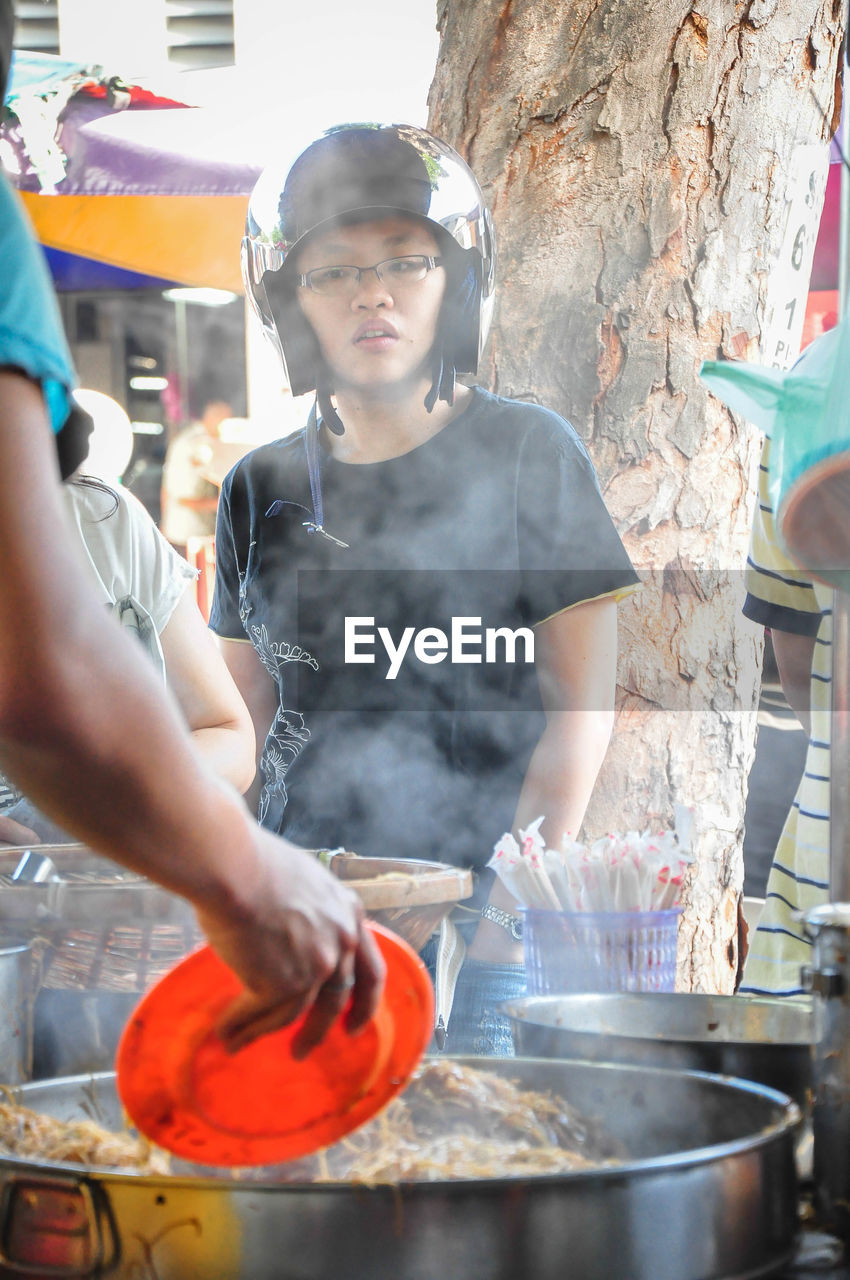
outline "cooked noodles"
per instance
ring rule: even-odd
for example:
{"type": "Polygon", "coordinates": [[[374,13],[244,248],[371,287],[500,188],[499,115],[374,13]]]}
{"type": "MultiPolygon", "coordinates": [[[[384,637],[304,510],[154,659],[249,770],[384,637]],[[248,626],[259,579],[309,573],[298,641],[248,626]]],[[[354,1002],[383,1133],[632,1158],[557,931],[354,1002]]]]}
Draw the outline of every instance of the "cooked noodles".
{"type": "MultiPolygon", "coordinates": [[[[424,1181],[517,1177],[567,1172],[618,1162],[627,1154],[597,1121],[590,1120],[555,1094],[525,1089],[503,1076],[446,1059],[435,1059],[421,1066],[407,1090],[370,1122],[343,1141],[311,1158],[276,1167],[243,1171],[242,1177],[289,1182],[315,1181],[374,1185],[424,1181]]],[[[116,1134],[88,1120],[64,1122],[20,1106],[0,1103],[0,1148],[8,1154],[28,1159],[160,1174],[169,1172],[169,1157],[128,1132],[116,1134]]]]}
{"type": "Polygon", "coordinates": [[[129,1170],[144,1173],[165,1173],[169,1171],[169,1158],[165,1153],[153,1147],[145,1140],[126,1132],[118,1133],[111,1132],[95,1122],[86,1120],[63,1121],[11,1103],[0,1103],[0,1148],[6,1154],[29,1160],[80,1164],[88,1166],[129,1170]]]}
{"type": "Polygon", "coordinates": [[[403,1095],[394,1100],[377,1118],[312,1161],[302,1161],[275,1171],[283,1179],[381,1183],[537,1175],[583,1169],[622,1160],[626,1151],[597,1122],[589,1120],[562,1099],[552,1094],[525,1089],[505,1077],[446,1059],[435,1059],[422,1066],[403,1095]]]}

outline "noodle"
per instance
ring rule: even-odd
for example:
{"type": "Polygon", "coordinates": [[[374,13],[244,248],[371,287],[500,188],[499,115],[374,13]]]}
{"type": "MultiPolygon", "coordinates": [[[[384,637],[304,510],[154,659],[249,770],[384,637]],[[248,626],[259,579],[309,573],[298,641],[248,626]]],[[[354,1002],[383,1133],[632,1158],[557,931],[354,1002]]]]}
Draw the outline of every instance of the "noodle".
{"type": "Polygon", "coordinates": [[[404,1094],[392,1101],[374,1120],[326,1151],[322,1169],[315,1160],[298,1162],[274,1170],[276,1178],[370,1184],[539,1175],[584,1169],[615,1163],[627,1154],[604,1130],[554,1094],[525,1090],[503,1076],[444,1059],[430,1061],[419,1069],[404,1094]]]}
{"type": "Polygon", "coordinates": [[[6,1154],[26,1159],[122,1169],[154,1174],[169,1172],[169,1162],[166,1153],[154,1148],[145,1140],[127,1133],[113,1133],[91,1120],[61,1121],[18,1105],[0,1103],[0,1148],[6,1154]]]}
{"type": "MultiPolygon", "coordinates": [[[[506,1077],[447,1059],[435,1059],[420,1066],[407,1090],[366,1125],[316,1156],[275,1167],[240,1171],[239,1177],[264,1181],[383,1184],[460,1179],[521,1177],[566,1172],[615,1163],[626,1156],[624,1149],[595,1121],[586,1118],[557,1095],[524,1089],[506,1077]]],[[[20,1106],[0,1103],[0,1151],[26,1159],[120,1169],[151,1174],[169,1173],[168,1157],[131,1133],[113,1133],[90,1120],[64,1122],[20,1106]]]]}

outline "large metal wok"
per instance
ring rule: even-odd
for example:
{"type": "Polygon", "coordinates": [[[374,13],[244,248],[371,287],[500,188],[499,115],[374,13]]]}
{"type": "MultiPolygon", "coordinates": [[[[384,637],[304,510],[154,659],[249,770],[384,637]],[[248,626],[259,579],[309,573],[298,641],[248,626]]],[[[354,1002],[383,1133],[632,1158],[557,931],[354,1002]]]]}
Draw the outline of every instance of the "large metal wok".
{"type": "Polygon", "coordinates": [[[704,1071],[740,1077],[761,1083],[791,1095],[805,1112],[809,1108],[812,1079],[813,1012],[810,1001],[800,1002],[772,998],[676,993],[602,994],[559,995],[521,998],[503,1005],[503,1012],[509,1017],[518,1053],[531,1056],[567,1058],[704,1071]]]}
{"type": "MultiPolygon", "coordinates": [[[[248,1182],[213,1176],[141,1176],[0,1158],[2,1275],[106,1276],[129,1280],[499,1280],[736,1280],[767,1275],[792,1254],[797,1202],[792,1139],[800,1117],[793,1102],[765,1088],[701,1074],[583,1063],[527,1060],[463,1059],[467,1064],[501,1072],[527,1085],[561,1094],[587,1114],[600,1117],[634,1155],[624,1166],[557,1175],[401,1185],[396,1187],[248,1182]]],[[[111,1074],[24,1085],[17,1091],[22,1102],[63,1119],[96,1116],[114,1127],[121,1122],[111,1074]]]]}

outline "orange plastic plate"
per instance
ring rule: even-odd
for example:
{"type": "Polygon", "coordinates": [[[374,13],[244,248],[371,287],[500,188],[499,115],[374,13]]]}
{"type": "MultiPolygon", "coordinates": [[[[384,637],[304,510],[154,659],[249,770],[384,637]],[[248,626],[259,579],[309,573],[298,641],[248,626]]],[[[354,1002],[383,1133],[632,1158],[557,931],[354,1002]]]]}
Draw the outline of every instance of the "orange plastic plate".
{"type": "Polygon", "coordinates": [[[424,1052],[433,1030],[434,1000],[430,979],[423,963],[407,943],[379,925],[368,923],[387,965],[386,984],[376,1014],[358,1034],[347,1034],[341,1015],[321,1043],[304,1060],[293,1059],[290,1045],[304,1019],[263,1037],[234,1054],[226,1053],[214,1029],[222,1013],[242,989],[237,978],[208,946],[181,961],[142,998],[123,1033],[116,1056],[118,1093],[131,1121],[150,1141],[191,1162],[228,1167],[279,1163],[311,1153],[332,1144],[371,1118],[404,1088],[424,1052]]]}

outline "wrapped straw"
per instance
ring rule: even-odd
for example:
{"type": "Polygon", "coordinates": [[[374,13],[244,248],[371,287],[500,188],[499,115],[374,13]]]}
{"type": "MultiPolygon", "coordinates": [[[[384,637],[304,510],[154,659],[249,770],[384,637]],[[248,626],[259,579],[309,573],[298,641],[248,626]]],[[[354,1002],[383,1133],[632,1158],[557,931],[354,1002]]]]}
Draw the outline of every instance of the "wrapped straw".
{"type": "Polygon", "coordinates": [[[496,846],[488,865],[492,867],[512,895],[526,907],[570,911],[616,912],[666,910],[678,905],[685,869],[692,859],[689,851],[692,811],[677,805],[676,832],[631,831],[621,835],[609,833],[588,847],[565,836],[559,849],[547,848],[540,833],[542,817],[520,832],[520,842],[507,833],[496,846]]]}
{"type": "Polygon", "coordinates": [[[562,859],[555,850],[546,849],[542,858],[542,866],[556,897],[559,908],[564,911],[575,911],[580,909],[574,890],[574,882],[571,882],[567,869],[562,859]]]}
{"type": "Polygon", "coordinates": [[[527,905],[536,905],[535,881],[528,863],[523,859],[520,848],[512,834],[506,833],[496,847],[488,865],[493,868],[501,881],[516,900],[527,905]]]}
{"type": "Polygon", "coordinates": [[[507,832],[496,846],[488,865],[493,868],[511,894],[521,903],[527,906],[558,910],[562,909],[559,898],[544,867],[545,842],[538,831],[543,819],[542,815],[528,828],[519,832],[520,845],[511,834],[507,832]]]}

